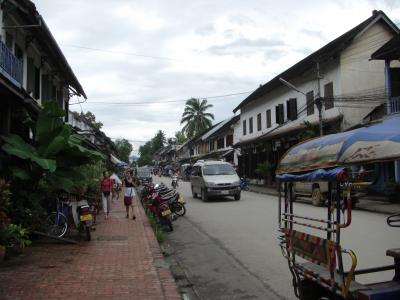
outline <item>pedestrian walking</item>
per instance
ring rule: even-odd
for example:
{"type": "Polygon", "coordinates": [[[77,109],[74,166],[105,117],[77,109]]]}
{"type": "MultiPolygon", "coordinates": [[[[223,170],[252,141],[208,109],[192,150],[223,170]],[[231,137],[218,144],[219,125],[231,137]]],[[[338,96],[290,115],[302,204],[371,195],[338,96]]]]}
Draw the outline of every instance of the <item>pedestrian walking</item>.
{"type": "Polygon", "coordinates": [[[124,202],[126,209],[126,218],[129,218],[129,208],[131,208],[132,214],[132,219],[135,220],[136,218],[133,207],[132,201],[135,196],[134,186],[133,179],[133,175],[131,171],[127,172],[127,173],[123,183],[125,188],[124,197],[124,202]]]}
{"type": "Polygon", "coordinates": [[[101,187],[102,197],[103,208],[105,215],[105,219],[107,219],[109,215],[109,213],[111,209],[111,201],[113,185],[113,182],[109,175],[108,171],[104,171],[103,174],[103,178],[100,183],[101,187]]]}

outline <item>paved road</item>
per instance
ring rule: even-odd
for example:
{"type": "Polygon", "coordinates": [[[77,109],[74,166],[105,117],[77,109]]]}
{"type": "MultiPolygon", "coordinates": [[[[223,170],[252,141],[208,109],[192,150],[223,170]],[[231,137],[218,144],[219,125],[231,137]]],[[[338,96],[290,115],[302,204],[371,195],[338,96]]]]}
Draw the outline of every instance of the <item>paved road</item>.
{"type": "MultiPolygon", "coordinates": [[[[291,276],[277,242],[277,201],[276,197],[248,192],[243,192],[241,201],[235,201],[228,198],[223,200],[213,200],[204,204],[200,199],[192,199],[189,183],[180,182],[179,191],[186,199],[188,212],[186,216],[177,220],[174,224],[175,228],[174,232],[168,235],[168,241],[176,251],[176,256],[181,265],[186,271],[197,292],[201,299],[295,299],[291,286],[291,276]]],[[[399,247],[400,235],[400,229],[390,228],[386,225],[385,215],[359,211],[353,211],[353,225],[342,234],[343,246],[354,250],[358,256],[359,268],[383,265],[392,263],[392,259],[385,256],[386,249],[399,247]]],[[[308,210],[315,216],[324,217],[325,213],[324,209],[305,204],[298,203],[295,207],[298,213],[303,214],[308,210]]],[[[366,283],[377,279],[382,280],[391,279],[392,273],[385,272],[376,277],[358,277],[358,281],[366,283]]],[[[170,185],[170,178],[157,178],[156,181],[162,181],[170,185]]]]}

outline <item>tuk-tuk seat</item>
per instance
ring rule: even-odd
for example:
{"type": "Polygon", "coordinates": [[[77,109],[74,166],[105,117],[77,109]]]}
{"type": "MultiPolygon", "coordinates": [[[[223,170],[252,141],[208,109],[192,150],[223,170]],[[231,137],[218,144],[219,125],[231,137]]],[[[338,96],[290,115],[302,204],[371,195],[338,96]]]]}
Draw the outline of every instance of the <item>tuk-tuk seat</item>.
{"type": "Polygon", "coordinates": [[[386,255],[389,256],[393,257],[395,259],[400,259],[400,248],[395,248],[393,249],[389,249],[386,251],[386,255]]]}
{"type": "MultiPolygon", "coordinates": [[[[317,264],[310,262],[305,262],[307,263],[302,263],[301,266],[302,267],[307,270],[313,271],[314,273],[319,275],[319,277],[323,278],[327,278],[331,277],[329,271],[325,268],[317,264]]],[[[371,289],[369,288],[371,287],[362,284],[356,281],[357,280],[352,280],[350,284],[349,291],[350,293],[354,293],[358,291],[367,290],[371,289]]],[[[341,286],[343,282],[343,275],[339,274],[336,269],[335,274],[335,282],[337,286],[341,286]]],[[[336,291],[340,294],[340,289],[336,291]]]]}

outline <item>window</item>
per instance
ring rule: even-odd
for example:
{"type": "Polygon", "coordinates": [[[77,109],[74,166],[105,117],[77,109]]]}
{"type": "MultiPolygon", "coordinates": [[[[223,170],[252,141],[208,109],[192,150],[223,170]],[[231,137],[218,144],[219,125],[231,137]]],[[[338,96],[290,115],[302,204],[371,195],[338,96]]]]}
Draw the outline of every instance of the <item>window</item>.
{"type": "Polygon", "coordinates": [[[211,140],[209,143],[210,152],[211,151],[215,150],[214,149],[214,140],[211,140]]]}
{"type": "Polygon", "coordinates": [[[246,135],[247,128],[246,124],[246,120],[243,120],[243,135],[246,135]]]}
{"type": "Polygon", "coordinates": [[[333,90],[333,83],[331,82],[324,86],[324,98],[325,110],[330,109],[334,107],[333,90]]]}
{"type": "Polygon", "coordinates": [[[220,138],[217,140],[217,149],[221,149],[224,148],[224,137],[220,138]]]}
{"type": "Polygon", "coordinates": [[[257,130],[260,131],[261,131],[262,126],[261,121],[261,114],[260,112],[257,116],[257,130]]]}
{"type": "Polygon", "coordinates": [[[14,39],[12,35],[8,33],[6,33],[5,42],[6,46],[11,50],[13,49],[14,39]]]}
{"type": "Polygon", "coordinates": [[[306,94],[307,116],[308,115],[313,115],[314,113],[314,95],[313,91],[311,91],[306,94]]]}
{"type": "Polygon", "coordinates": [[[287,119],[290,120],[296,120],[297,118],[297,100],[296,98],[292,98],[287,101],[287,119]]]}
{"type": "Polygon", "coordinates": [[[232,146],[233,144],[233,135],[227,135],[226,138],[226,147],[232,146]]]}
{"type": "Polygon", "coordinates": [[[42,75],[42,101],[51,101],[52,93],[52,86],[50,80],[50,76],[48,75],[42,75]]]}
{"type": "Polygon", "coordinates": [[[249,119],[249,134],[253,133],[253,117],[252,117],[250,118],[249,119]]]}
{"type": "Polygon", "coordinates": [[[64,107],[64,103],[63,94],[62,90],[57,90],[56,94],[56,98],[57,102],[62,109],[64,107]]]}
{"type": "Polygon", "coordinates": [[[15,46],[14,53],[17,58],[22,62],[23,62],[23,51],[16,43],[15,46]]]}
{"type": "Polygon", "coordinates": [[[269,108],[266,112],[266,124],[267,128],[270,128],[271,126],[271,111],[269,108]]]}
{"type": "Polygon", "coordinates": [[[276,123],[279,124],[283,124],[284,122],[284,106],[283,104],[279,104],[279,105],[275,107],[276,117],[276,123]]]}
{"type": "Polygon", "coordinates": [[[205,165],[203,168],[203,174],[206,175],[234,175],[237,173],[236,172],[232,166],[228,164],[221,164],[223,163],[219,164],[205,165]]]}
{"type": "Polygon", "coordinates": [[[40,69],[35,66],[34,61],[32,58],[28,58],[27,63],[27,92],[31,94],[33,98],[38,99],[40,98],[40,69]]]}

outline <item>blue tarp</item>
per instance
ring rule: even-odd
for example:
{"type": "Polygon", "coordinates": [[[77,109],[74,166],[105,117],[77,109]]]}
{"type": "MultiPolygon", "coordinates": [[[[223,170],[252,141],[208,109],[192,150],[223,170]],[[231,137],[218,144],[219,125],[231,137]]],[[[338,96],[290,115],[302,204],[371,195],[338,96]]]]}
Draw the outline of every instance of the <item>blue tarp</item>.
{"type": "Polygon", "coordinates": [[[308,181],[312,182],[317,181],[336,181],[338,176],[344,169],[345,168],[339,167],[336,168],[327,170],[323,169],[319,169],[314,171],[301,174],[286,174],[278,175],[276,176],[277,180],[284,182],[303,181],[308,181]]]}
{"type": "Polygon", "coordinates": [[[372,125],[341,133],[333,134],[310,140],[292,147],[285,155],[280,162],[277,169],[277,174],[303,172],[319,169],[326,169],[344,165],[359,164],[400,159],[400,115],[397,114],[389,116],[379,123],[373,123],[372,125]]]}

